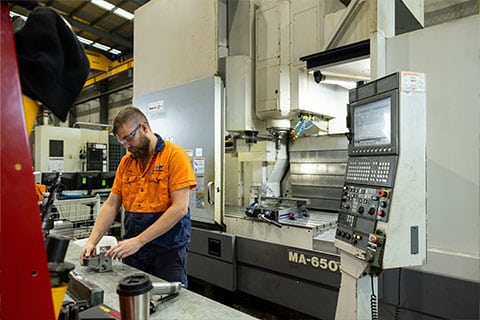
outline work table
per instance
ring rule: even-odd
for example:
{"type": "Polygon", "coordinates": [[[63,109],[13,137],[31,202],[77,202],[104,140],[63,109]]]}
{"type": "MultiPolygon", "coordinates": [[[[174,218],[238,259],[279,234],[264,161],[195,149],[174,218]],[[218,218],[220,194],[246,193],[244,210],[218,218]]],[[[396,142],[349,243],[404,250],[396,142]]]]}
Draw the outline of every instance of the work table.
{"type": "MultiPolygon", "coordinates": [[[[155,312],[150,315],[150,319],[241,319],[256,319],[251,316],[202,296],[186,289],[181,289],[179,295],[171,299],[160,304],[155,312]]],[[[66,254],[65,261],[75,264],[75,268],[72,272],[90,282],[98,286],[104,290],[103,304],[120,312],[118,293],[117,295],[116,290],[119,280],[127,276],[141,271],[131,267],[116,260],[112,260],[112,271],[102,273],[80,265],[79,259],[82,247],[74,243],[70,243],[66,254]]],[[[152,282],[162,282],[163,280],[152,275],[148,275],[152,282]]]]}

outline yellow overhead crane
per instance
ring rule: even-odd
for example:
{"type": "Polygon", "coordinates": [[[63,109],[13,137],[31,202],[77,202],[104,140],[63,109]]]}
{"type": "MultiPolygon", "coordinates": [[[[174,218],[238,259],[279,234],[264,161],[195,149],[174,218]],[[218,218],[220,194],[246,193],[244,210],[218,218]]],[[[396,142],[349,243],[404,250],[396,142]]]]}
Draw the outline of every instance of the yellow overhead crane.
{"type": "Polygon", "coordinates": [[[96,52],[85,50],[90,63],[90,69],[100,71],[94,75],[89,77],[84,84],[84,88],[89,86],[99,81],[106,79],[129,69],[133,68],[134,65],[133,58],[131,58],[121,62],[116,61],[112,61],[107,58],[103,55],[96,52]]]}

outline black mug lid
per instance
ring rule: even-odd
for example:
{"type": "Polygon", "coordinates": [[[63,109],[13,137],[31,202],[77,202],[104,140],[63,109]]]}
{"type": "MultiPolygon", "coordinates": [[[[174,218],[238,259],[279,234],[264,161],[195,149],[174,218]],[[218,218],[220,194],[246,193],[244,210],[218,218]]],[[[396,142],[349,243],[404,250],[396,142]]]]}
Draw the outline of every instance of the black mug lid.
{"type": "Polygon", "coordinates": [[[117,288],[117,294],[125,296],[133,296],[143,294],[150,291],[153,287],[152,283],[148,276],[142,273],[137,273],[132,275],[125,277],[119,281],[117,288]]]}

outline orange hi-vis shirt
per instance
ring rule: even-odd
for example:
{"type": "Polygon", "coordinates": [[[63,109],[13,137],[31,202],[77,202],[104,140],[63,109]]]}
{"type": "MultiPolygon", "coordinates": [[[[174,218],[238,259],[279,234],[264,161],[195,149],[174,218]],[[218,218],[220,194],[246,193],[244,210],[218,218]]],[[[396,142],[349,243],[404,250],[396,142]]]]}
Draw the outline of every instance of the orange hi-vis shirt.
{"type": "Polygon", "coordinates": [[[156,213],[166,211],[172,203],[170,193],[187,187],[192,188],[196,187],[196,183],[192,165],[185,151],[180,147],[168,141],[164,141],[160,136],[156,135],[158,139],[155,151],[144,170],[143,171],[141,159],[134,159],[129,152],[122,158],[116,172],[114,183],[110,192],[122,196],[122,203],[126,211],[138,213],[156,213]]]}

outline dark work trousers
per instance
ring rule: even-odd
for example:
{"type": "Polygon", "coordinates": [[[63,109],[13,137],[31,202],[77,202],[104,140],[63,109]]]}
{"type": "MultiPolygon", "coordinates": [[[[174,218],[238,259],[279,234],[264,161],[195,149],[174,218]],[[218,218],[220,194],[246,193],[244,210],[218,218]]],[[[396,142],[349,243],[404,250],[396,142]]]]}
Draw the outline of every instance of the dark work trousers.
{"type": "Polygon", "coordinates": [[[122,260],[126,264],[167,281],[172,282],[181,281],[185,288],[188,288],[187,267],[187,252],[186,247],[180,247],[182,248],[172,250],[164,253],[155,254],[151,257],[138,258],[135,254],[127,257],[122,260]]]}

